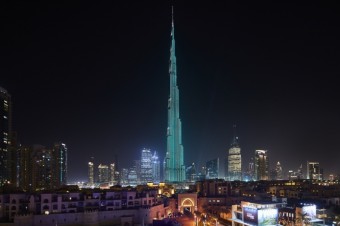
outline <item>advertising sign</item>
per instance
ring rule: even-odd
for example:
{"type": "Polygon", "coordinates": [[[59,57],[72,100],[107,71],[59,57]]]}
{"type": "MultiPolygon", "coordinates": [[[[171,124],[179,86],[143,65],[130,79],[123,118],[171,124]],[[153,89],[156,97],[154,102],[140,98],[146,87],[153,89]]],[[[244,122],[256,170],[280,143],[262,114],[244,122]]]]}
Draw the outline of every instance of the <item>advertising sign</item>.
{"type": "Polygon", "coordinates": [[[243,219],[244,217],[243,221],[246,223],[257,225],[258,221],[257,214],[257,209],[255,208],[245,207],[244,205],[243,210],[243,219]]]}
{"type": "Polygon", "coordinates": [[[258,224],[259,226],[270,225],[277,225],[278,220],[278,209],[262,209],[258,210],[258,224]]]}
{"type": "Polygon", "coordinates": [[[316,205],[311,205],[309,206],[303,206],[302,209],[302,213],[307,217],[311,219],[315,219],[316,217],[316,205]]]}

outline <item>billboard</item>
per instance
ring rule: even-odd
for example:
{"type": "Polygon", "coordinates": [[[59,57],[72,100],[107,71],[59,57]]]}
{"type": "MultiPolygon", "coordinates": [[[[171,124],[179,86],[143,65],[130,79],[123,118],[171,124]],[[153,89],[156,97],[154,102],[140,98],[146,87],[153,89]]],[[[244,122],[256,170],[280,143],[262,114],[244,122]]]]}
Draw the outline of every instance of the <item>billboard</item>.
{"type": "Polygon", "coordinates": [[[257,209],[255,208],[248,207],[244,206],[243,209],[243,221],[246,223],[253,224],[257,225],[258,221],[257,214],[257,209]]]}
{"type": "Polygon", "coordinates": [[[261,209],[259,210],[258,211],[258,224],[256,224],[260,226],[269,225],[277,225],[278,220],[278,209],[261,209]]]}
{"type": "Polygon", "coordinates": [[[310,219],[315,219],[316,217],[316,205],[310,205],[308,206],[303,206],[302,209],[302,214],[306,216],[305,217],[309,218],[310,219]]]}

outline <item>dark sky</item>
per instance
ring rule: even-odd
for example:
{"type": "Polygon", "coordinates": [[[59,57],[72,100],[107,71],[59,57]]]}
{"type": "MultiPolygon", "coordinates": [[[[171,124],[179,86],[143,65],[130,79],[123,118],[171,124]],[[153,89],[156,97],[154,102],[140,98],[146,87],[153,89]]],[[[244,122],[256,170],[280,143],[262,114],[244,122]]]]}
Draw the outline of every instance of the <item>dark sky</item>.
{"type": "MultiPolygon", "coordinates": [[[[175,5],[175,31],[178,72],[178,84],[180,92],[180,113],[183,126],[183,141],[186,164],[194,163],[199,164],[216,157],[225,158],[233,135],[232,125],[236,124],[242,152],[244,168],[256,149],[267,149],[271,164],[280,161],[285,171],[298,168],[302,163],[305,169],[306,161],[319,161],[326,173],[340,173],[340,143],[339,70],[339,24],[340,18],[339,8],[331,3],[288,4],[284,3],[252,4],[221,1],[198,3],[199,1],[186,2],[178,1],[175,5]]],[[[111,163],[118,157],[120,167],[130,167],[131,160],[139,158],[141,149],[145,147],[158,151],[163,159],[166,149],[167,100],[169,92],[169,79],[168,72],[171,20],[171,1],[136,1],[86,4],[82,2],[52,3],[33,3],[8,1],[1,4],[0,85],[11,93],[13,104],[13,126],[23,145],[39,144],[50,146],[56,141],[63,141],[69,147],[69,180],[85,179],[87,174],[87,161],[94,155],[96,163],[111,163]]]]}

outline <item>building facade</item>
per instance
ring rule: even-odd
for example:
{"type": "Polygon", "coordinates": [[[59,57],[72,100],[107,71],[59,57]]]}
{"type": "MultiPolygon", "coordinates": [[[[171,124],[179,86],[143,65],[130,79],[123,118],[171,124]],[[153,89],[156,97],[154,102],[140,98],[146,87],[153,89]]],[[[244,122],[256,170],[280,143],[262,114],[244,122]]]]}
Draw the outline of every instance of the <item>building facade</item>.
{"type": "Polygon", "coordinates": [[[90,186],[94,185],[94,163],[92,159],[90,159],[92,160],[88,162],[88,183],[90,186]]]}
{"type": "Polygon", "coordinates": [[[268,157],[267,150],[255,150],[254,166],[255,168],[255,180],[268,180],[269,178],[269,162],[268,157]]]}
{"type": "Polygon", "coordinates": [[[108,165],[100,164],[99,163],[98,170],[98,182],[101,183],[108,183],[109,181],[109,169],[108,165]]]}
{"type": "Polygon", "coordinates": [[[208,179],[212,179],[219,178],[219,158],[215,158],[215,159],[210,160],[206,162],[206,178],[208,179]]]}
{"type": "Polygon", "coordinates": [[[13,157],[11,147],[12,124],[12,108],[11,97],[9,93],[4,89],[0,87],[0,186],[6,183],[10,183],[12,179],[11,176],[12,174],[11,169],[13,169],[13,157]]]}
{"type": "Polygon", "coordinates": [[[155,151],[152,157],[152,168],[153,182],[157,182],[156,183],[160,182],[160,162],[159,157],[157,152],[155,151]]]}
{"type": "Polygon", "coordinates": [[[167,150],[165,160],[165,167],[164,177],[166,182],[181,182],[185,181],[185,173],[184,156],[184,152],[182,142],[182,128],[181,121],[179,115],[179,92],[177,84],[177,75],[176,62],[175,49],[174,26],[174,22],[172,17],[171,43],[169,72],[170,78],[170,95],[168,101],[168,116],[167,139],[167,150]]]}
{"type": "Polygon", "coordinates": [[[57,188],[63,185],[67,185],[67,155],[68,157],[66,144],[62,143],[56,143],[53,148],[52,151],[52,156],[51,160],[52,168],[52,188],[57,188]]]}
{"type": "Polygon", "coordinates": [[[238,137],[234,136],[233,140],[229,149],[228,155],[228,159],[227,163],[228,167],[228,172],[227,179],[232,180],[230,181],[237,180],[242,180],[242,173],[241,154],[241,149],[238,142],[238,137]]]}
{"type": "Polygon", "coordinates": [[[144,148],[141,153],[141,160],[140,181],[143,184],[154,181],[153,180],[153,171],[152,158],[152,154],[150,149],[148,149],[144,148]]]}
{"type": "Polygon", "coordinates": [[[322,180],[322,176],[319,162],[311,162],[307,161],[307,179],[309,179],[322,180]]]}

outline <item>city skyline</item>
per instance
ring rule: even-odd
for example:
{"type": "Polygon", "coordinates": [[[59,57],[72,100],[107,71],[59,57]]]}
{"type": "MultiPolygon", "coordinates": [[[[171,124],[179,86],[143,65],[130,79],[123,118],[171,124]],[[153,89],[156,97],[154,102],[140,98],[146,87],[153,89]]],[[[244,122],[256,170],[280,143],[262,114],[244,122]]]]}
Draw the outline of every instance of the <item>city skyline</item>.
{"type": "MultiPolygon", "coordinates": [[[[271,5],[224,3],[189,4],[176,2],[174,6],[174,18],[176,26],[176,47],[178,80],[181,98],[180,102],[185,165],[203,165],[207,159],[226,158],[233,135],[232,125],[236,124],[243,164],[245,168],[257,149],[267,150],[271,168],[279,160],[284,171],[294,170],[310,161],[320,162],[320,167],[325,168],[325,176],[340,171],[337,161],[340,157],[339,150],[340,126],[337,85],[335,78],[339,70],[336,66],[339,34],[336,24],[338,16],[332,6],[319,4],[311,5],[271,5]]],[[[21,3],[14,4],[6,3],[2,9],[4,33],[1,44],[1,75],[0,86],[6,89],[12,97],[13,129],[18,135],[19,142],[24,145],[40,144],[45,145],[55,142],[63,142],[68,146],[69,180],[87,179],[87,163],[93,155],[96,161],[106,163],[115,162],[117,155],[119,167],[126,167],[139,156],[140,150],[145,147],[158,152],[161,160],[165,156],[166,144],[169,57],[171,22],[171,2],[157,3],[104,3],[92,6],[88,5],[21,3]]]]}

